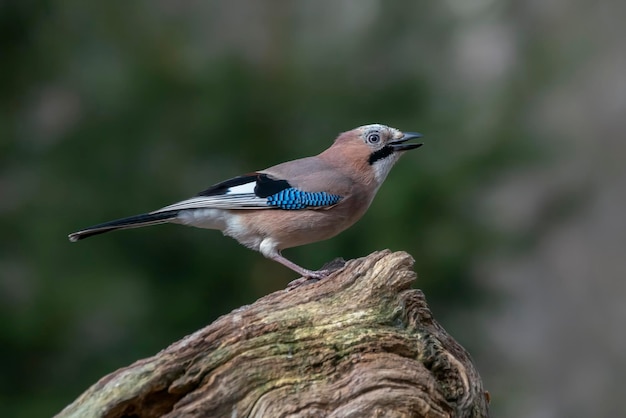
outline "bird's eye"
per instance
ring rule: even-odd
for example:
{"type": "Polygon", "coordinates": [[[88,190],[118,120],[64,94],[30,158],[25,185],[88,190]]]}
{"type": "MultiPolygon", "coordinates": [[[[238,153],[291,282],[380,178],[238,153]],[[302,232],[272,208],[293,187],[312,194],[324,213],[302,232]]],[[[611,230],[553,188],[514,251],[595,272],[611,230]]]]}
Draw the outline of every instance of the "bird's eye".
{"type": "Polygon", "coordinates": [[[367,141],[371,144],[378,144],[380,141],[380,136],[378,133],[374,132],[375,133],[369,133],[367,136],[367,141]]]}

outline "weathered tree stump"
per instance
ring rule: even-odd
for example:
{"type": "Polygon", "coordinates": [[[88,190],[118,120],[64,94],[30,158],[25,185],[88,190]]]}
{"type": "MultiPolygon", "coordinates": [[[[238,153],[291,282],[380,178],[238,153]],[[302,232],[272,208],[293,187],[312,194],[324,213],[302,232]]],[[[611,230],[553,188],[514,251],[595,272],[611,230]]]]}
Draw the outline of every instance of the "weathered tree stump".
{"type": "Polygon", "coordinates": [[[412,270],[413,260],[407,253],[382,251],[361,259],[349,261],[343,269],[321,281],[273,293],[217,319],[214,323],[175,343],[153,356],[116,371],[101,379],[61,412],[58,417],[337,417],[488,417],[487,396],[469,355],[433,318],[421,291],[409,288],[417,276],[412,270]]]}

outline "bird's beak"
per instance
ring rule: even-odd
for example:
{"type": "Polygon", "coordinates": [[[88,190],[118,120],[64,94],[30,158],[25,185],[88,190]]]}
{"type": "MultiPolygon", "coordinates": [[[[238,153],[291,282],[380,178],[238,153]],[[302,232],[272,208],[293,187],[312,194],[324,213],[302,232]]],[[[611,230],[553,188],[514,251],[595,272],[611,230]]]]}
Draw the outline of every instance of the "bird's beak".
{"type": "Polygon", "coordinates": [[[401,138],[390,142],[389,145],[396,151],[404,151],[414,149],[419,147],[423,145],[423,143],[411,143],[407,144],[406,142],[412,139],[421,138],[423,135],[419,133],[411,132],[405,132],[401,138]]]}

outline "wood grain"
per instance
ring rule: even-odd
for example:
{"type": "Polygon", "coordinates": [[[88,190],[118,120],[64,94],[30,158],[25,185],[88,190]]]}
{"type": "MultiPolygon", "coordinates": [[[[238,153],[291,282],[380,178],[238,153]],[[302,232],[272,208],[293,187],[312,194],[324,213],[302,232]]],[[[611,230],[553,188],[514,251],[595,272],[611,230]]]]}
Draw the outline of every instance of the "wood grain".
{"type": "Polygon", "coordinates": [[[324,280],[273,293],[221,317],[211,324],[154,355],[105,376],[56,416],[59,417],[377,417],[488,417],[488,401],[479,376],[467,352],[433,319],[422,292],[411,287],[417,276],[412,270],[413,260],[407,253],[382,251],[363,258],[349,261],[345,267],[324,280]]]}

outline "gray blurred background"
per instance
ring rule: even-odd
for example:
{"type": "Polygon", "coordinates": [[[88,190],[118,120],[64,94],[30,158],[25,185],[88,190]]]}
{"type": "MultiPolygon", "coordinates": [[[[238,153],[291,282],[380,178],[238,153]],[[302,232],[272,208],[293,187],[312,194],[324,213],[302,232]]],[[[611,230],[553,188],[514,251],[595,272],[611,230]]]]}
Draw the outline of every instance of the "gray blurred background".
{"type": "Polygon", "coordinates": [[[313,269],[336,257],[355,258],[383,248],[407,251],[415,257],[419,282],[440,322],[472,355],[491,395],[493,417],[625,417],[626,369],[626,178],[625,157],[626,93],[626,2],[451,0],[432,2],[365,0],[305,1],[210,1],[174,0],[118,2],[20,0],[0,2],[0,245],[0,416],[50,417],[103,375],[155,352],[234,309],[285,286],[296,275],[216,232],[171,226],[121,232],[70,245],[65,235],[91,224],[155,209],[192,195],[221,180],[326,149],[338,133],[373,121],[424,134],[426,146],[405,156],[393,170],[367,215],[355,226],[335,239],[285,252],[296,262],[313,269]]]}

